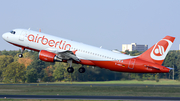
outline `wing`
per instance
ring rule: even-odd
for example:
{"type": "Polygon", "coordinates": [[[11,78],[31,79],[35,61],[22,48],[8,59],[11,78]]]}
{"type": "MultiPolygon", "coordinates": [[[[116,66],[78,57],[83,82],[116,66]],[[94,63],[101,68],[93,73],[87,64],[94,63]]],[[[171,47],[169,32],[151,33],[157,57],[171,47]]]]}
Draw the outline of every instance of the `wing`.
{"type": "Polygon", "coordinates": [[[72,59],[76,61],[80,62],[80,59],[75,55],[75,51],[71,51],[67,50],[66,51],[60,52],[57,53],[58,57],[62,57],[62,59],[69,59],[67,60],[72,59]]]}
{"type": "Polygon", "coordinates": [[[56,53],[59,58],[66,60],[72,59],[76,61],[80,62],[80,60],[75,54],[77,50],[72,51],[68,50],[58,50],[53,48],[50,48],[46,49],[46,50],[53,53],[56,53]]]}

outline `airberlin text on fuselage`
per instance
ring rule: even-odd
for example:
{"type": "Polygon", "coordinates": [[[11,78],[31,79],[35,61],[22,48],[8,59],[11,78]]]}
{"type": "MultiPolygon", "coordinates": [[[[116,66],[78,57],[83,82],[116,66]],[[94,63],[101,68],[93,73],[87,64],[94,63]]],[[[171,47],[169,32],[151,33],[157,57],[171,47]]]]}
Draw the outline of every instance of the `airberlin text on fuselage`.
{"type": "Polygon", "coordinates": [[[40,40],[43,45],[47,45],[47,44],[51,47],[56,47],[54,48],[58,47],[59,49],[70,50],[71,45],[70,44],[66,44],[66,41],[61,40],[61,41],[50,40],[47,38],[44,37],[46,36],[40,37],[39,37],[38,33],[37,36],[34,36],[33,34],[29,34],[31,35],[28,35],[27,39],[32,42],[40,43],[39,42],[40,40]]]}

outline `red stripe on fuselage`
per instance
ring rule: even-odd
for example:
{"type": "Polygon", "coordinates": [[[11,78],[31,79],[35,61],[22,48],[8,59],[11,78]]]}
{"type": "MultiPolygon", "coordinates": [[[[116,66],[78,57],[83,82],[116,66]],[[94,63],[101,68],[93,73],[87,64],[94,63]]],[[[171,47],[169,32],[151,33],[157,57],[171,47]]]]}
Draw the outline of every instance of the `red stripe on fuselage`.
{"type": "Polygon", "coordinates": [[[22,48],[33,50],[39,52],[40,50],[35,49],[28,47],[20,45],[10,42],[6,41],[9,43],[22,48]]]}
{"type": "MultiPolygon", "coordinates": [[[[111,60],[113,61],[103,61],[89,60],[81,59],[81,62],[78,62],[74,61],[74,63],[79,63],[85,65],[99,66],[97,67],[108,69],[114,71],[124,72],[141,73],[168,73],[169,71],[169,69],[165,67],[158,64],[153,63],[139,59],[140,58],[132,58],[134,59],[133,61],[135,62],[131,62],[132,59],[128,59],[119,61],[111,60]],[[160,69],[160,70],[149,68],[147,67],[150,66],[155,67],[160,69]],[[148,66],[145,66],[146,65],[148,66]]],[[[7,42],[9,43],[22,48],[33,50],[39,52],[40,50],[35,49],[28,47],[12,43],[13,42],[7,42]]],[[[68,61],[64,61],[62,62],[66,62],[68,61]]]]}
{"type": "Polygon", "coordinates": [[[134,59],[132,62],[132,59],[128,59],[119,61],[112,60],[114,61],[97,61],[91,60],[95,65],[101,68],[110,69],[108,70],[123,72],[141,73],[169,73],[169,70],[171,70],[161,65],[148,62],[137,58],[132,58],[134,59]],[[154,67],[159,68],[159,70],[146,67],[146,66],[150,66],[154,67]]]}

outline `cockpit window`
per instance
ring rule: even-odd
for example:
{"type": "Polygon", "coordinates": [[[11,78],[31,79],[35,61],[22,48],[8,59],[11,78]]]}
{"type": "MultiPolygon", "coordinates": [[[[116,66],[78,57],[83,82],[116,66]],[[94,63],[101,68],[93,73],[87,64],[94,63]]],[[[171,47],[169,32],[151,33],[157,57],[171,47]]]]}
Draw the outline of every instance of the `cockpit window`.
{"type": "Polygon", "coordinates": [[[10,31],[11,34],[15,34],[17,32],[13,31],[10,31]]]}

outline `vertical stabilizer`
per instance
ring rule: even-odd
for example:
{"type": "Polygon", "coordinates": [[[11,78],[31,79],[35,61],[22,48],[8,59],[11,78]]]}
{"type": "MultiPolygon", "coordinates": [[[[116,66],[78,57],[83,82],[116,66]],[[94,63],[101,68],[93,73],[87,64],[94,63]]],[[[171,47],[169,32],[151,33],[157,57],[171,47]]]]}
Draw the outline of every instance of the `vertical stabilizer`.
{"type": "Polygon", "coordinates": [[[175,37],[167,36],[166,36],[157,43],[150,48],[138,57],[138,58],[151,62],[159,64],[162,64],[167,54],[171,47],[171,46],[173,43],[175,39],[175,37]]]}

